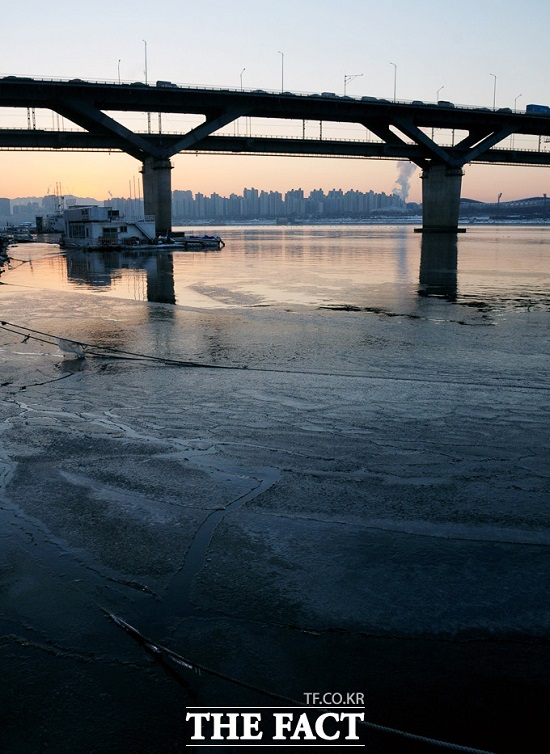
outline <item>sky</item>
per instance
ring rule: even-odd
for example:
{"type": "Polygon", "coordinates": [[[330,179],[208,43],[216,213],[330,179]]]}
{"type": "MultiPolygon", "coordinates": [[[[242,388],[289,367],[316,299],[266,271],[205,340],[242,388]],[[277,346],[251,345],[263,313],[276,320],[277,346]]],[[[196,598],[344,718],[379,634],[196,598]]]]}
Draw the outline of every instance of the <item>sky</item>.
{"type": "MultiPolygon", "coordinates": [[[[145,81],[168,80],[185,85],[244,89],[284,90],[307,93],[329,91],[343,95],[345,75],[348,95],[393,98],[394,86],[398,101],[445,99],[463,105],[525,108],[526,103],[550,104],[548,73],[550,66],[550,0],[460,0],[394,0],[390,3],[370,0],[280,0],[267,4],[252,0],[211,0],[201,3],[173,0],[78,3],[57,0],[54,4],[29,0],[4,5],[0,76],[10,75],[117,82],[145,81]]],[[[242,193],[244,188],[284,191],[340,188],[391,193],[398,188],[399,166],[394,161],[261,156],[177,154],[173,159],[172,188],[208,194],[242,193]]],[[[61,186],[63,193],[105,199],[109,196],[130,196],[139,177],[140,163],[125,154],[0,152],[0,197],[43,196],[61,186]]],[[[542,167],[472,166],[465,167],[461,196],[486,201],[507,200],[550,193],[550,172],[542,167]]],[[[0,112],[0,127],[27,126],[27,110],[0,112]]],[[[37,128],[56,128],[56,121],[50,111],[36,111],[37,128]]],[[[421,201],[420,170],[413,171],[408,200],[421,201]]],[[[192,126],[165,114],[161,123],[164,131],[192,126]]],[[[234,127],[254,133],[266,133],[266,123],[251,121],[234,127]]],[[[127,123],[137,130],[147,130],[145,114],[135,114],[127,123]]],[[[365,128],[347,125],[346,138],[364,138],[365,128]]],[[[289,134],[292,124],[285,124],[279,132],[289,134]]],[[[323,135],[333,136],[327,123],[323,135]]],[[[315,125],[306,125],[313,136],[315,125]]]]}

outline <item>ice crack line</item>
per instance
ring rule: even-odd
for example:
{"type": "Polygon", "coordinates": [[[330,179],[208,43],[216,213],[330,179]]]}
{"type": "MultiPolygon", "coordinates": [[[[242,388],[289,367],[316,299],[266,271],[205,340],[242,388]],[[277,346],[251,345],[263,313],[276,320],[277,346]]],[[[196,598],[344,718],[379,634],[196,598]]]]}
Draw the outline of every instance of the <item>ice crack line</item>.
{"type": "Polygon", "coordinates": [[[194,610],[190,597],[193,581],[204,565],[207,551],[215,531],[219,524],[228,513],[237,511],[244,505],[262,494],[268,489],[279,479],[280,473],[278,469],[266,469],[259,483],[246,493],[238,497],[226,505],[225,508],[212,511],[203,522],[198,529],[186,555],[183,566],[175,576],[170,584],[163,603],[165,609],[181,617],[192,614],[194,610]]]}

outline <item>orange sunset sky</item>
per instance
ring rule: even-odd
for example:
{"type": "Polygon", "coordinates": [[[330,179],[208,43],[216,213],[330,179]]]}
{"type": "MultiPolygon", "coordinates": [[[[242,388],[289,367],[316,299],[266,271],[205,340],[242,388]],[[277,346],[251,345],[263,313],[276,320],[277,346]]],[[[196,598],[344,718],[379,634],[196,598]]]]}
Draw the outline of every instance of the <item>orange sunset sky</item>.
{"type": "MultiPolygon", "coordinates": [[[[298,158],[271,156],[262,157],[225,155],[192,155],[178,155],[173,158],[172,188],[208,194],[215,192],[226,196],[233,192],[240,194],[245,187],[284,192],[293,188],[301,188],[307,193],[320,187],[326,191],[334,188],[393,193],[398,175],[398,163],[394,161],[298,158]]],[[[0,152],[0,196],[11,198],[34,196],[41,197],[49,193],[55,193],[59,184],[62,193],[102,200],[113,197],[128,197],[135,192],[141,197],[139,162],[133,158],[123,154],[0,152]]],[[[498,194],[502,192],[502,201],[550,193],[550,172],[540,167],[466,165],[461,196],[482,201],[496,201],[498,194]]],[[[409,201],[421,201],[420,169],[416,169],[410,180],[409,201]]]]}

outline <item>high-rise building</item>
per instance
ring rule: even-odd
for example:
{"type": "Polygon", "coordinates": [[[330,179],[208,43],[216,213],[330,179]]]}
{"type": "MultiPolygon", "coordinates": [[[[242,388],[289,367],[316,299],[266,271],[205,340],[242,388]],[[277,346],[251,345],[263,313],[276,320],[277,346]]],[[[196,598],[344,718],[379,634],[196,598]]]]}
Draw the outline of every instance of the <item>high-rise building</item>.
{"type": "Polygon", "coordinates": [[[10,199],[6,198],[0,198],[0,221],[4,223],[7,221],[11,220],[11,204],[10,199]]]}

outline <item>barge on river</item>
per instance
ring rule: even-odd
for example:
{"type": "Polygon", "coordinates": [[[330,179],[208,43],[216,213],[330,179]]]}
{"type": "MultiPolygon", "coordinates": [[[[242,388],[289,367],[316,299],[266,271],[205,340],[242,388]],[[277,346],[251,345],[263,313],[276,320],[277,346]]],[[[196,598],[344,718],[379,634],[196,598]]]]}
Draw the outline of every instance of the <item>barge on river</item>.
{"type": "Polygon", "coordinates": [[[107,206],[87,205],[78,205],[66,209],[63,214],[64,228],[60,244],[64,248],[73,248],[83,250],[98,251],[126,250],[131,249],[148,251],[152,249],[175,250],[194,250],[221,249],[225,245],[219,235],[189,235],[185,233],[177,233],[161,238],[156,235],[154,217],[146,216],[140,219],[127,219],[117,210],[107,206]]]}

